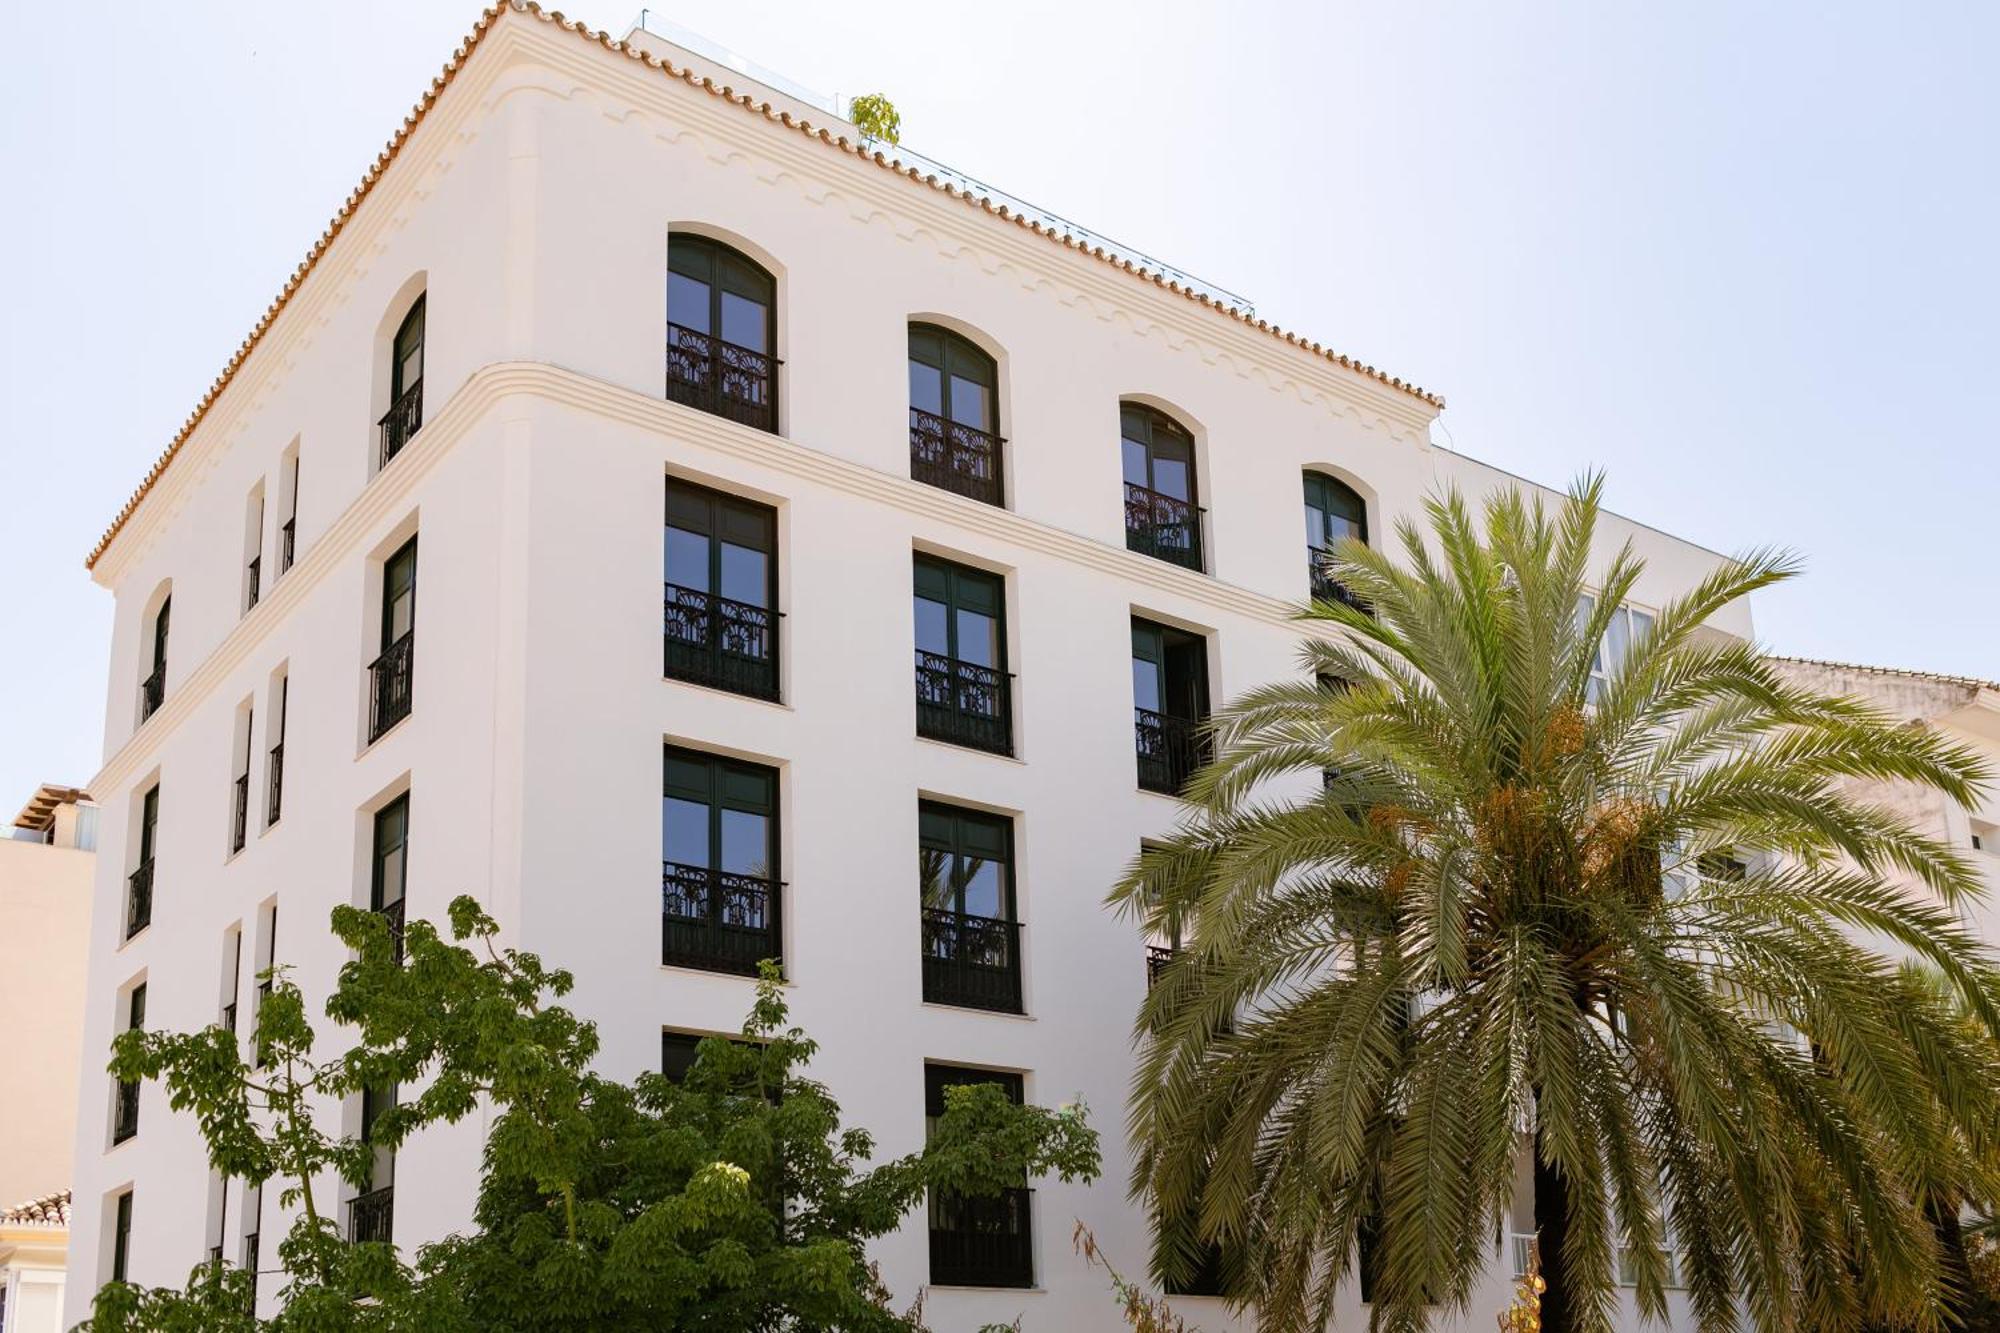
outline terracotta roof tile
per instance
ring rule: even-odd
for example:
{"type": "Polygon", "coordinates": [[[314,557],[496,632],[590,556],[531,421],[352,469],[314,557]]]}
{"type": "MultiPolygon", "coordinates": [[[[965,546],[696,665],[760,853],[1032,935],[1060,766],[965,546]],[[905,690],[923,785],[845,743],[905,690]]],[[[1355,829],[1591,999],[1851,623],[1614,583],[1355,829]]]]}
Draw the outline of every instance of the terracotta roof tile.
{"type": "Polygon", "coordinates": [[[1980,678],[1912,669],[1877,666],[1771,654],[1769,661],[1861,672],[1870,674],[1919,679],[1986,690],[2000,691],[2000,683],[1980,678]]]}
{"type": "Polygon", "coordinates": [[[1009,220],[1056,243],[1091,256],[1299,348],[1441,409],[1443,398],[1409,382],[1238,310],[1099,246],[1089,246],[983,196],[966,192],[865,144],[859,144],[724,85],[641,50],[529,0],[503,0],[485,10],[318,239],[85,560],[86,568],[94,567],[345,225],[495,22],[508,10],[536,18],[640,63],[863,160],[1009,220]]]}
{"type": "Polygon", "coordinates": [[[31,1200],[10,1208],[0,1209],[0,1225],[17,1226],[28,1225],[58,1227],[67,1227],[70,1221],[72,1196],[70,1191],[66,1190],[31,1200]]]}

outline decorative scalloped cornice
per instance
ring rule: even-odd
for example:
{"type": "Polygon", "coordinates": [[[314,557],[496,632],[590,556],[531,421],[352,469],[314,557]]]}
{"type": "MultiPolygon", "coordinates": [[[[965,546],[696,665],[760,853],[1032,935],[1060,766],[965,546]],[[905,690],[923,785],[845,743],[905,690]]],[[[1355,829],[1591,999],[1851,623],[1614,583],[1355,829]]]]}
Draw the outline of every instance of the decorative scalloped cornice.
{"type": "Polygon", "coordinates": [[[380,525],[413,505],[418,487],[447,453],[508,399],[526,396],[621,422],[652,435],[684,441],[765,469],[783,472],[921,517],[944,521],[1026,550],[1037,551],[1219,611],[1309,633],[1291,619],[1302,606],[1186,570],[1008,510],[1002,510],[684,406],[542,362],[511,362],[491,364],[473,373],[385,471],[379,474],[206,658],[189,673],[90,781],[91,791],[118,792],[131,775],[149,766],[156,745],[188,719],[317,587],[344,565],[380,525]]]}
{"type": "Polygon", "coordinates": [[[1086,255],[1248,328],[1254,328],[1303,352],[1439,410],[1444,404],[1442,397],[1264,321],[1245,315],[1102,248],[1085,249],[1081,244],[982,196],[973,196],[882,153],[858,144],[699,75],[526,0],[505,0],[486,9],[340,208],[284,286],[96,544],[84,563],[92,570],[137,511],[339,235],[346,229],[360,206],[498,21],[510,13],[532,18],[763,119],[796,130],[801,136],[955,199],[1075,253],[1086,255]]]}

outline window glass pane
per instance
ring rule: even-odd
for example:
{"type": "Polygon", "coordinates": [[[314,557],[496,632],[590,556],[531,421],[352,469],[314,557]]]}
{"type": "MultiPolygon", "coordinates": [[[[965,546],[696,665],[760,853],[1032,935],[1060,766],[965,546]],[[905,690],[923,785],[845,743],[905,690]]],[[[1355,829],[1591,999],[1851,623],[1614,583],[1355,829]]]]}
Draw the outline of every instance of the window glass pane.
{"type": "Polygon", "coordinates": [[[419,343],[399,360],[399,389],[406,391],[416,384],[422,377],[423,369],[423,345],[419,343]]]}
{"type": "Polygon", "coordinates": [[[722,842],[720,869],[733,873],[765,877],[773,877],[769,851],[769,820],[767,816],[743,811],[725,809],[720,813],[722,842]]]}
{"type": "Polygon", "coordinates": [[[954,374],[951,381],[951,416],[954,421],[985,431],[991,432],[988,392],[984,386],[954,374]]]}
{"type": "Polygon", "coordinates": [[[1147,454],[1144,444],[1127,436],[1122,441],[1123,480],[1130,485],[1150,486],[1147,464],[1147,454]]]}
{"type": "Polygon", "coordinates": [[[1326,522],[1327,544],[1332,545],[1351,537],[1359,539],[1364,535],[1360,525],[1345,517],[1337,514],[1328,514],[1326,522]]]}
{"type": "Polygon", "coordinates": [[[413,600],[407,590],[394,598],[391,603],[387,620],[388,638],[391,643],[399,640],[410,631],[413,625],[413,600]]]}
{"type": "Polygon", "coordinates": [[[1323,546],[1328,544],[1326,517],[1322,511],[1309,503],[1304,506],[1305,524],[1307,543],[1313,546],[1323,546]]]}
{"type": "Polygon", "coordinates": [[[1631,608],[1628,612],[1631,620],[1631,642],[1635,645],[1649,634],[1653,626],[1654,618],[1648,613],[1631,608]]]}
{"type": "Polygon", "coordinates": [[[721,595],[733,600],[760,607],[766,605],[769,588],[769,574],[768,557],[764,552],[729,543],[723,543],[720,548],[721,564],[721,595]]]}
{"type": "Polygon", "coordinates": [[[665,552],[665,580],[697,591],[710,591],[709,541],[705,535],[674,527],[668,527],[665,552]]]}
{"type": "Polygon", "coordinates": [[[998,862],[967,855],[960,860],[960,875],[963,885],[963,911],[970,915],[998,918],[1003,916],[1003,868],[998,862]]]}
{"type": "Polygon", "coordinates": [[[707,282],[673,271],[669,274],[668,297],[668,322],[702,333],[710,333],[711,290],[707,282]]]}
{"type": "Polygon", "coordinates": [[[663,861],[706,867],[709,863],[709,810],[705,804],[678,797],[664,797],[663,802],[663,861]]]}
{"type": "Polygon", "coordinates": [[[957,614],[957,656],[959,660],[986,667],[997,667],[999,663],[999,629],[997,621],[986,615],[960,608],[957,614]]]}
{"type": "Polygon", "coordinates": [[[378,870],[379,882],[377,908],[386,907],[402,900],[405,888],[405,850],[401,844],[385,849],[379,863],[378,870]]]}
{"type": "Polygon", "coordinates": [[[1153,489],[1176,499],[1186,500],[1191,497],[1189,468],[1183,460],[1162,457],[1156,454],[1153,459],[1153,489]]]}
{"type": "Polygon", "coordinates": [[[721,323],[720,336],[726,342],[760,352],[767,351],[768,310],[765,306],[728,290],[721,293],[721,323]]]}
{"type": "Polygon", "coordinates": [[[952,884],[953,856],[949,850],[931,846],[919,846],[919,869],[921,902],[924,907],[952,911],[954,903],[952,884]]]}
{"type": "Polygon", "coordinates": [[[910,395],[910,406],[937,416],[943,413],[942,395],[942,375],[938,369],[913,359],[909,363],[910,395]]]}
{"type": "Polygon", "coordinates": [[[916,597],[914,601],[916,636],[916,645],[919,650],[944,656],[950,656],[947,608],[944,603],[924,597],[916,597]]]}
{"type": "Polygon", "coordinates": [[[1157,664],[1136,658],[1132,662],[1135,706],[1139,708],[1157,712],[1162,710],[1162,690],[1161,671],[1157,664]]]}
{"type": "Polygon", "coordinates": [[[1601,657],[1608,672],[1615,672],[1622,666],[1627,653],[1629,638],[1629,616],[1621,609],[1611,616],[1601,657]]]}

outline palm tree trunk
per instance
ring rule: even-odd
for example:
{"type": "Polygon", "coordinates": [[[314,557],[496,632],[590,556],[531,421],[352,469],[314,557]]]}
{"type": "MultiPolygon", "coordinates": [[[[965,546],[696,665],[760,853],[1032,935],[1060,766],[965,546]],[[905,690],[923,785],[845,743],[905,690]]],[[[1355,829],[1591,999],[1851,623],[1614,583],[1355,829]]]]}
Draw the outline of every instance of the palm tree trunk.
{"type": "Polygon", "coordinates": [[[1545,1159],[1538,1133],[1533,1164],[1534,1215],[1538,1239],[1539,1271],[1546,1285],[1540,1308],[1540,1327],[1543,1333],[1572,1333],[1575,1327],[1574,1306],[1563,1270],[1562,1260],[1567,1236],[1568,1183],[1545,1159]]]}

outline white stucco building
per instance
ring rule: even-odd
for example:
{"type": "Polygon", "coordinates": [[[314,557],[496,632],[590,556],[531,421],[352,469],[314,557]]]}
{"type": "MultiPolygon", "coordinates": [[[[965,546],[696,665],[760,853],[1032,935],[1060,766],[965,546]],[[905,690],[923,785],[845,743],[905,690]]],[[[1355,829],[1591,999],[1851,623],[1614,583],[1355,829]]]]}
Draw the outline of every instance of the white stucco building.
{"type": "MultiPolygon", "coordinates": [[[[970,200],[946,172],[861,136],[824,108],[645,33],[622,43],[506,6],[485,17],[90,558],[117,607],[98,798],[106,812],[91,946],[70,1318],[111,1274],[175,1284],[214,1247],[239,1262],[282,1229],[275,1203],[213,1184],[194,1127],[149,1086],[128,1106],[102,1071],[104,1044],[124,1025],[246,1024],[257,969],[276,958],[322,995],[345,957],[324,925],[337,902],[434,917],[455,894],[478,895],[519,943],[578,973],[573,1005],[600,1024],[607,1072],[661,1068],[686,1035],[735,1030],[749,1003],[748,960],[781,954],[797,1020],[824,1044],[813,1070],[891,1155],[922,1142],[927,1094],[964,1067],[1006,1075],[1037,1102],[1084,1096],[1106,1138],[1105,1179],[1092,1189],[1044,1183],[995,1209],[981,1244],[920,1214],[876,1251],[900,1302],[928,1284],[927,1317],[943,1333],[1022,1316],[1028,1329],[1093,1328],[1108,1310],[1103,1280],[1070,1254],[1071,1219],[1086,1221],[1125,1272],[1144,1272],[1147,1243],[1119,1133],[1149,944],[1102,908],[1103,893],[1143,840],[1172,827],[1185,724],[1212,702],[1298,668],[1291,612],[1309,593],[1301,495],[1319,542],[1354,525],[1381,534],[1441,485],[1481,494],[1512,479],[1428,440],[1439,398],[1255,319],[1240,301],[1006,200],[970,200]]],[[[409,1142],[351,1218],[413,1246],[468,1222],[483,1126],[473,1122],[409,1142]]],[[[1657,605],[1721,557],[1622,519],[1603,538],[1633,541],[1650,564],[1636,600],[1657,605]]],[[[1187,1308],[1209,1330],[1234,1326],[1198,1296],[1187,1308]]],[[[1750,635],[1745,609],[1719,630],[1750,635]]]]}

